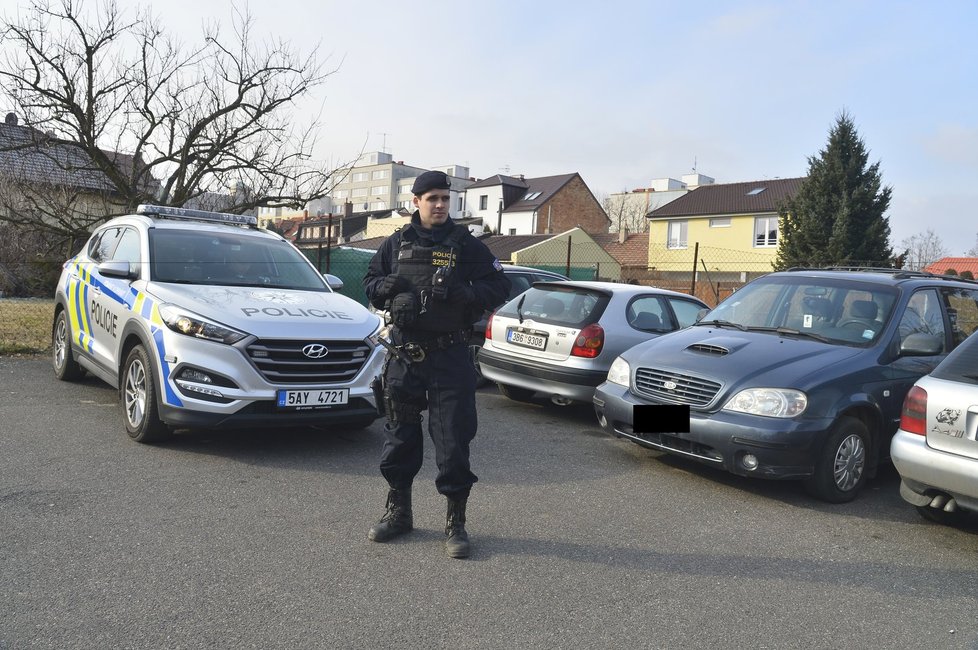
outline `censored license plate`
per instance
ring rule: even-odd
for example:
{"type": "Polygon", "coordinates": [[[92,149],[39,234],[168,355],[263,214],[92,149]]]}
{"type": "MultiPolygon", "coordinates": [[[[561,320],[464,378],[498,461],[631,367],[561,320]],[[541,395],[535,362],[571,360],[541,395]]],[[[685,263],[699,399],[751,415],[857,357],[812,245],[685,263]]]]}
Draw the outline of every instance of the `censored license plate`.
{"type": "Polygon", "coordinates": [[[277,405],[279,409],[288,410],[299,410],[328,408],[347,404],[349,400],[349,389],[330,389],[328,390],[282,390],[277,392],[277,405]]]}
{"type": "Polygon", "coordinates": [[[543,332],[537,332],[523,331],[512,328],[507,328],[507,341],[513,344],[542,350],[546,348],[547,338],[547,334],[543,332]]]}

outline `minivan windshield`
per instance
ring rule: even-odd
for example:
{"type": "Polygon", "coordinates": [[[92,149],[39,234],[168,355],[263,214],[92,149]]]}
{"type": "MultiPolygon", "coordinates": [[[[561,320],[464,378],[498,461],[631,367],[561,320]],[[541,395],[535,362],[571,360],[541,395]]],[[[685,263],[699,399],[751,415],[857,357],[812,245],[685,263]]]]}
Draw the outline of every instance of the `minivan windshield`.
{"type": "Polygon", "coordinates": [[[294,247],[284,241],[229,232],[225,233],[202,232],[198,230],[155,229],[150,232],[151,276],[153,281],[200,285],[248,286],[319,291],[329,291],[323,278],[294,247]]]}
{"type": "Polygon", "coordinates": [[[765,331],[788,336],[802,336],[832,343],[851,344],[865,344],[876,340],[891,315],[896,298],[896,290],[890,287],[840,278],[818,278],[799,276],[771,275],[754,281],[727,298],[699,321],[698,325],[735,328],[746,331],[765,331]]]}

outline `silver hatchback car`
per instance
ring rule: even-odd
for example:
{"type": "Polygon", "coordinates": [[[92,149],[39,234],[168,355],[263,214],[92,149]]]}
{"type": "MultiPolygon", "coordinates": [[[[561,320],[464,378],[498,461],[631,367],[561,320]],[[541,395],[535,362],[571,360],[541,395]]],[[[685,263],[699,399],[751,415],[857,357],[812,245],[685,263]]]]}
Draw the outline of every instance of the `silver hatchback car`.
{"type": "Polygon", "coordinates": [[[919,379],[905,398],[899,430],[891,441],[891,458],[901,477],[900,493],[904,500],[914,505],[925,519],[951,525],[968,513],[978,512],[978,391],[978,337],[973,336],[966,339],[929,374],[919,379]]]}
{"type": "Polygon", "coordinates": [[[641,342],[691,325],[706,305],[697,298],[681,293],[651,287],[603,282],[569,281],[538,283],[497,310],[487,324],[485,342],[478,358],[483,376],[497,383],[503,395],[518,401],[529,401],[538,393],[548,396],[555,404],[562,405],[578,402],[590,403],[596,386],[605,380],[610,365],[619,354],[641,342]]]}

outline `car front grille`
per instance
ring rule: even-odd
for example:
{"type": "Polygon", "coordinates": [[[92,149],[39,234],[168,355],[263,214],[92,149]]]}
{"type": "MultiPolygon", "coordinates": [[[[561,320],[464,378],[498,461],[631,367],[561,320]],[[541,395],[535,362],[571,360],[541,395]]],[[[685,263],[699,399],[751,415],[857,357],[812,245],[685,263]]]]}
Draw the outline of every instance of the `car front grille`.
{"type": "Polygon", "coordinates": [[[714,399],[721,387],[719,383],[687,375],[648,368],[637,368],[635,381],[637,392],[650,397],[663,399],[693,406],[703,406],[710,403],[714,399]]]}
{"type": "Polygon", "coordinates": [[[370,355],[371,349],[364,341],[326,340],[321,341],[269,340],[258,340],[247,347],[248,355],[265,379],[274,384],[340,384],[349,382],[357,375],[370,355]],[[303,354],[302,349],[311,342],[325,347],[328,351],[321,359],[311,359],[303,354]]]}

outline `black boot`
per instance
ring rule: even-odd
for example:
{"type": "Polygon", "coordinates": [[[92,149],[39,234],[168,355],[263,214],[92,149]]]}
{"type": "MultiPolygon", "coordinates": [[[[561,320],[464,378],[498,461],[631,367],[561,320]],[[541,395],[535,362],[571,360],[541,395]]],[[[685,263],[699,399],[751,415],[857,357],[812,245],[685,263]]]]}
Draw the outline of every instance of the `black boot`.
{"type": "Polygon", "coordinates": [[[386,511],[378,523],[371,528],[368,534],[368,540],[380,543],[386,542],[413,530],[413,521],[410,489],[405,490],[389,489],[386,505],[386,511]]]}
{"type": "Polygon", "coordinates": [[[453,558],[467,558],[470,554],[470,544],[468,535],[464,527],[465,522],[466,498],[456,499],[448,498],[448,504],[446,530],[446,550],[448,555],[453,558]]]}

